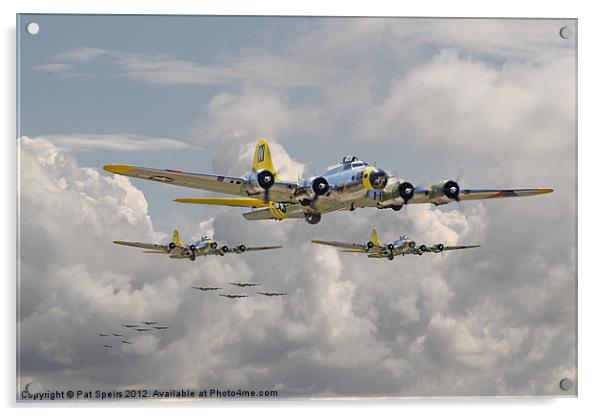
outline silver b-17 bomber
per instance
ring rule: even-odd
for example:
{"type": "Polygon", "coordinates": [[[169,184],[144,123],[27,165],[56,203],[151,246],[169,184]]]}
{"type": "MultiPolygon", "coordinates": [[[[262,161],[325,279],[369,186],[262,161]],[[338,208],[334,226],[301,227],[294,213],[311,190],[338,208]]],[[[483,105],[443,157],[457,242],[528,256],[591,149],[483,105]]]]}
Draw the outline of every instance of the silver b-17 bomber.
{"type": "Polygon", "coordinates": [[[287,294],[288,293],[278,292],[256,292],[257,294],[270,297],[277,296],[286,296],[287,294]]]}
{"type": "Polygon", "coordinates": [[[249,287],[258,286],[262,284],[260,283],[254,283],[236,282],[231,282],[228,284],[240,287],[249,287]]]}
{"type": "Polygon", "coordinates": [[[439,253],[446,251],[455,250],[477,248],[481,246],[478,244],[472,245],[446,246],[440,243],[432,246],[423,245],[417,246],[415,241],[402,234],[398,240],[391,243],[385,244],[379,240],[376,229],[372,229],[370,240],[366,243],[352,243],[331,241],[315,240],[311,240],[312,243],[331,246],[341,248],[340,252],[359,253],[365,253],[370,258],[386,258],[392,261],[396,256],[413,255],[421,255],[428,252],[439,253]]]}
{"type": "Polygon", "coordinates": [[[156,254],[165,254],[174,259],[188,259],[193,261],[199,256],[217,255],[222,256],[228,253],[240,254],[246,251],[253,251],[277,249],[283,246],[246,247],[243,243],[230,248],[226,245],[219,247],[217,242],[210,238],[203,236],[202,239],[192,244],[187,245],[181,241],[178,230],[174,230],[173,234],[172,241],[165,245],[151,243],[129,242],[118,240],[113,242],[116,244],[144,249],[143,253],[156,254]]]}
{"type": "Polygon", "coordinates": [[[221,290],[224,288],[218,287],[217,287],[199,286],[192,286],[193,289],[196,289],[202,291],[212,291],[221,290]]]}
{"type": "Polygon", "coordinates": [[[245,294],[220,294],[217,296],[226,297],[232,299],[242,298],[249,297],[249,295],[245,294]]]}
{"type": "Polygon", "coordinates": [[[517,189],[463,189],[457,181],[448,179],[427,187],[416,187],[410,182],[395,177],[384,170],[368,164],[353,156],[345,156],[341,163],[330,167],[321,175],[293,181],[285,180],[279,177],[272,161],[268,142],[261,138],[255,148],[251,172],[244,176],[232,176],[215,174],[193,173],[176,170],[150,168],[127,165],[105,165],[104,169],[112,173],[179,186],[234,195],[238,198],[177,198],[175,202],[244,207],[251,208],[242,215],[246,220],[279,220],[304,218],[309,224],[318,224],[324,214],[341,210],[353,211],[357,208],[390,208],[397,211],[407,204],[427,203],[441,205],[456,201],[532,196],[549,193],[554,190],[543,188],[517,189]]]}

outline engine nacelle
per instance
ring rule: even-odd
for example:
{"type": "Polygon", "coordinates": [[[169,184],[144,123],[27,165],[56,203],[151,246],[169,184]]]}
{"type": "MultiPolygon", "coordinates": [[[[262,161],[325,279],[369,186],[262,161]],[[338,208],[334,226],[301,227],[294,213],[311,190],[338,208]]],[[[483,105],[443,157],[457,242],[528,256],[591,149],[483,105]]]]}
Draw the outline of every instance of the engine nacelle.
{"type": "Polygon", "coordinates": [[[257,192],[263,192],[267,191],[274,185],[275,181],[275,174],[266,169],[255,172],[251,178],[251,182],[253,190],[257,192]]]}
{"type": "Polygon", "coordinates": [[[459,185],[456,181],[452,180],[446,180],[431,186],[429,194],[429,198],[437,205],[444,204],[448,203],[452,201],[459,201],[461,189],[459,185]]]}
{"type": "Polygon", "coordinates": [[[385,188],[388,182],[388,175],[384,170],[371,166],[365,169],[362,174],[362,183],[364,187],[369,190],[381,190],[385,188]]]}
{"type": "Polygon", "coordinates": [[[318,197],[327,194],[330,188],[328,181],[323,177],[319,176],[315,176],[307,179],[303,182],[303,192],[300,199],[303,205],[303,201],[307,202],[307,205],[311,204],[312,201],[318,197]]]}
{"type": "Polygon", "coordinates": [[[415,188],[414,187],[411,183],[407,182],[401,182],[398,187],[398,192],[405,205],[410,200],[413,198],[415,192],[415,188]]]}

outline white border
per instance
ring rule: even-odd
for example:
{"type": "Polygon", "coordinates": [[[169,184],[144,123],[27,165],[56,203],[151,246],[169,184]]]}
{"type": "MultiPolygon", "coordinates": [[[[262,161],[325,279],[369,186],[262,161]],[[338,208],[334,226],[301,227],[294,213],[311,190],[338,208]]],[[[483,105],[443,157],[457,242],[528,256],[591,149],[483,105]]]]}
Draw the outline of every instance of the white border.
{"type": "MultiPolygon", "coordinates": [[[[241,0],[200,2],[194,3],[184,0],[96,1],[55,0],[51,2],[22,0],[16,4],[1,2],[4,63],[1,68],[4,96],[1,105],[5,134],[2,143],[3,167],[2,231],[5,235],[0,248],[1,263],[4,267],[3,307],[4,341],[0,345],[4,362],[0,390],[4,407],[14,407],[15,389],[15,205],[16,183],[15,106],[15,31],[16,13],[113,13],[136,14],[235,14],[385,16],[554,17],[579,18],[579,163],[580,194],[579,209],[579,399],[532,399],[508,400],[475,399],[413,400],[376,402],[371,401],[287,402],[253,404],[247,402],[206,404],[201,407],[217,407],[213,410],[259,413],[316,411],[316,407],[330,411],[343,406],[346,413],[364,413],[372,408],[380,412],[421,411],[431,414],[443,412],[454,414],[506,414],[515,412],[544,413],[550,415],[587,412],[600,407],[598,401],[601,374],[600,357],[602,349],[599,323],[602,288],[599,263],[595,257],[601,245],[602,234],[596,213],[602,206],[599,195],[602,191],[600,176],[595,168],[600,154],[600,101],[601,97],[599,40],[602,24],[601,17],[594,7],[567,1],[550,1],[537,4],[511,0],[496,3],[461,0],[450,1],[390,2],[375,0],[320,1],[316,0],[292,1],[263,0],[247,1],[241,0]],[[302,409],[291,409],[295,405],[301,405],[302,409]],[[252,406],[248,411],[240,408],[244,406],[252,406]]],[[[177,411],[173,406],[166,410],[156,404],[145,407],[144,413],[157,414],[177,411]]],[[[50,414],[81,413],[79,408],[64,409],[55,406],[43,412],[50,414]]],[[[198,414],[198,405],[178,404],[182,412],[198,414]]],[[[94,404],[90,412],[106,415],[107,409],[94,404]]],[[[112,407],[111,412],[124,411],[112,407]]],[[[35,410],[27,407],[26,413],[35,410]]]]}

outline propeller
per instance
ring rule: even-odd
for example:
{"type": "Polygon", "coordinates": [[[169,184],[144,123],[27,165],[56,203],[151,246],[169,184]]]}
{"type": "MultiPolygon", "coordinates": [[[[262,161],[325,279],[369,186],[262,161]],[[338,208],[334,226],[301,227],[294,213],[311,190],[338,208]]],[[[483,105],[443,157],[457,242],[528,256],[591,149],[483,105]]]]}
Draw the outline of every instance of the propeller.
{"type": "Polygon", "coordinates": [[[266,169],[257,173],[257,181],[260,186],[264,191],[263,199],[265,203],[269,202],[269,189],[274,185],[275,181],[275,175],[271,172],[266,169]]]}
{"type": "Polygon", "coordinates": [[[328,193],[330,187],[327,180],[323,177],[319,176],[312,179],[311,186],[314,195],[312,199],[303,198],[300,202],[302,206],[309,206],[313,205],[318,198],[319,197],[328,193]]]}
{"type": "Polygon", "coordinates": [[[415,192],[415,188],[411,183],[406,181],[401,183],[398,188],[400,196],[403,200],[405,205],[412,197],[413,197],[415,192]]]}
{"type": "Polygon", "coordinates": [[[459,184],[455,181],[451,180],[447,180],[449,181],[446,181],[443,187],[443,193],[450,199],[452,199],[458,202],[461,200],[459,199],[460,193],[460,188],[459,184]]]}

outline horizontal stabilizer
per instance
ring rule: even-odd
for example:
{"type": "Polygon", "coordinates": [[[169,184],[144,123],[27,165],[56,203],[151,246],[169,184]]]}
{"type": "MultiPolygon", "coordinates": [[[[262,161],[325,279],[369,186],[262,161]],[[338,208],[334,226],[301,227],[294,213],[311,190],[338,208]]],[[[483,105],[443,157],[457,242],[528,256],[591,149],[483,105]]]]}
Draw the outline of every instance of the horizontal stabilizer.
{"type": "Polygon", "coordinates": [[[257,208],[264,207],[268,207],[270,203],[267,203],[259,199],[253,198],[175,198],[174,202],[186,203],[195,204],[218,205],[226,206],[243,207],[252,207],[257,208]]]}

